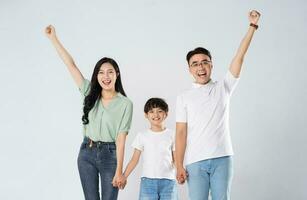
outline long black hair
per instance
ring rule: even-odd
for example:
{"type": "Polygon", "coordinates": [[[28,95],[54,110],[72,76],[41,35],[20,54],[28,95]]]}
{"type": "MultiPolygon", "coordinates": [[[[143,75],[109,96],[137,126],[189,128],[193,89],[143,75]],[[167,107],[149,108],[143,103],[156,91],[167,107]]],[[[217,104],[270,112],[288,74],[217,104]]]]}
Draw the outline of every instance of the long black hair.
{"type": "Polygon", "coordinates": [[[120,71],[119,67],[115,60],[111,58],[105,57],[104,57],[98,61],[95,66],[92,76],[91,81],[90,90],[89,94],[85,97],[83,105],[84,105],[83,109],[83,113],[82,120],[84,125],[89,123],[88,116],[88,115],[90,111],[94,106],[97,100],[100,99],[101,95],[102,88],[99,83],[97,79],[97,76],[99,71],[102,64],[107,63],[111,64],[114,68],[117,76],[115,84],[115,91],[120,93],[124,96],[126,96],[126,94],[124,91],[121,80],[120,71]]]}

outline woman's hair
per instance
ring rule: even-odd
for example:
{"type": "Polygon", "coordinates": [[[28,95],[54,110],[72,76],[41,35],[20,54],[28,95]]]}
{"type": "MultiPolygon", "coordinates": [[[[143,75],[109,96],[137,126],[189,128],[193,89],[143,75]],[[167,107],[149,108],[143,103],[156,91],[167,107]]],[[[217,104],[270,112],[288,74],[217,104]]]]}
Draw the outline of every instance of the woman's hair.
{"type": "Polygon", "coordinates": [[[114,68],[117,76],[115,84],[115,91],[120,93],[124,96],[126,96],[126,95],[123,88],[121,80],[120,71],[119,67],[115,60],[111,59],[113,58],[103,57],[105,58],[100,59],[96,64],[92,75],[89,94],[85,97],[84,102],[83,113],[82,120],[84,125],[89,123],[88,116],[88,115],[90,111],[94,106],[98,98],[100,100],[102,88],[99,83],[97,79],[97,76],[99,71],[102,64],[107,63],[111,64],[114,68]]]}
{"type": "Polygon", "coordinates": [[[190,57],[191,58],[193,55],[198,54],[202,54],[207,55],[210,59],[211,61],[212,57],[211,59],[211,55],[210,51],[202,47],[198,47],[193,50],[189,51],[187,55],[186,54],[186,59],[189,64],[190,57]]]}
{"type": "Polygon", "coordinates": [[[159,108],[163,110],[163,111],[167,113],[168,111],[168,104],[165,102],[166,101],[160,98],[150,98],[146,103],[144,107],[144,111],[146,114],[151,110],[154,108],[159,108]]]}

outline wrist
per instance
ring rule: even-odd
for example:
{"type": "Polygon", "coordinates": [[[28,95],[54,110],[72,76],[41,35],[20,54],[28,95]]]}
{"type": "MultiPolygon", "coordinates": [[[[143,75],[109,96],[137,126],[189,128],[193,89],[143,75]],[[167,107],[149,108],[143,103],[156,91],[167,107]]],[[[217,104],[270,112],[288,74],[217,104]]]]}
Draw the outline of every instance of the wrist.
{"type": "Polygon", "coordinates": [[[251,27],[255,28],[256,31],[258,29],[258,25],[254,23],[250,23],[250,27],[251,27]]]}

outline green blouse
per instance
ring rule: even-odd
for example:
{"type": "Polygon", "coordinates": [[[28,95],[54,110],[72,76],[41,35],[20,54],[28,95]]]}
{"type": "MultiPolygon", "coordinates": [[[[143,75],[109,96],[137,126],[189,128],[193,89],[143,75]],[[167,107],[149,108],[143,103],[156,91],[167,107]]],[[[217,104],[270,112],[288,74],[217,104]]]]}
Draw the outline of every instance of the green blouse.
{"type": "MultiPolygon", "coordinates": [[[[97,100],[94,106],[90,111],[88,115],[89,123],[83,126],[83,130],[84,136],[88,137],[94,141],[115,142],[118,134],[124,133],[128,133],[131,125],[133,109],[133,105],[131,101],[126,97],[119,93],[116,95],[108,105],[104,107],[100,99],[97,100]]],[[[85,78],[79,89],[84,99],[86,95],[90,92],[90,81],[85,78]]]]}

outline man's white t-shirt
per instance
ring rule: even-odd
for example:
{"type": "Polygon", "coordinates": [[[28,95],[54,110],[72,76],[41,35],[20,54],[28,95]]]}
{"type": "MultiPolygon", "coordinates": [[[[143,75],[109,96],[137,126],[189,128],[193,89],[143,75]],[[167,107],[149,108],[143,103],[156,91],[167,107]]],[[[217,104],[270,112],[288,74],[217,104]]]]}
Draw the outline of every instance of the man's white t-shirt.
{"type": "Polygon", "coordinates": [[[132,144],[132,147],[142,151],[143,164],[142,177],[152,178],[156,178],[163,179],[161,178],[171,179],[175,179],[175,167],[173,164],[173,160],[172,153],[175,149],[174,141],[175,137],[175,132],[169,129],[166,129],[160,132],[155,132],[149,129],[143,132],[138,133],[132,144]]]}
{"type": "Polygon", "coordinates": [[[216,82],[211,81],[204,85],[193,83],[193,87],[177,97],[176,112],[176,122],[182,122],[187,123],[187,142],[185,154],[185,164],[187,165],[199,161],[214,158],[225,156],[233,155],[232,145],[229,130],[229,99],[239,79],[233,76],[229,70],[224,79],[216,82]]]}

